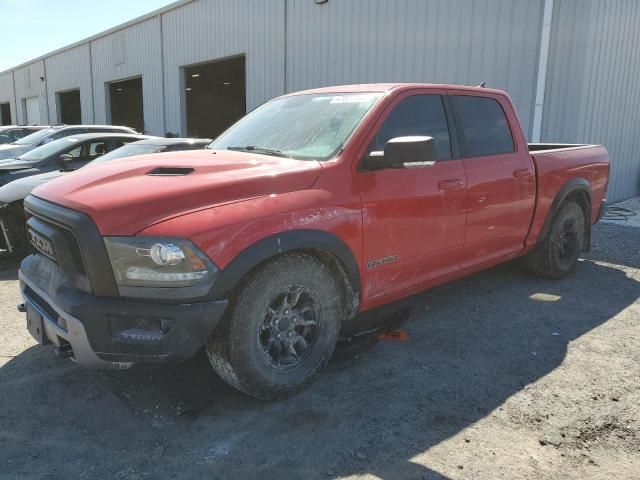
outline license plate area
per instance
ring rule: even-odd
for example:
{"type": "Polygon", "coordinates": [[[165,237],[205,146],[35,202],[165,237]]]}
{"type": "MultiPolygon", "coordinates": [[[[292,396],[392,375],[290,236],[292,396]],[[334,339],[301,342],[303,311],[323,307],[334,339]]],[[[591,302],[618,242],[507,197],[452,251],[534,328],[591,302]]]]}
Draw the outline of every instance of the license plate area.
{"type": "Polygon", "coordinates": [[[41,313],[27,302],[26,307],[27,327],[29,332],[39,344],[44,345],[51,343],[47,337],[45,332],[44,325],[44,319],[41,313]]]}

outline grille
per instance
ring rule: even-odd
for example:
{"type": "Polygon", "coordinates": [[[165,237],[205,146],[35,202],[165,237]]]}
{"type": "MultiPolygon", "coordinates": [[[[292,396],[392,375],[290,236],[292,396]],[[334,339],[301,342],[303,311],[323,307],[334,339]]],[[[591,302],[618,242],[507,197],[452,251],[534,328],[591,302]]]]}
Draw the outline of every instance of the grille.
{"type": "MultiPolygon", "coordinates": [[[[36,219],[37,223],[30,223],[29,227],[37,233],[51,239],[55,250],[55,258],[50,257],[58,264],[62,272],[75,287],[86,292],[90,292],[90,287],[86,269],[82,256],[79,244],[74,234],[69,228],[58,223],[54,223],[47,218],[38,214],[38,212],[33,211],[29,218],[36,219]],[[38,227],[43,225],[54,234],[49,234],[39,231],[38,227]]],[[[33,245],[31,250],[36,251],[33,245]]]]}

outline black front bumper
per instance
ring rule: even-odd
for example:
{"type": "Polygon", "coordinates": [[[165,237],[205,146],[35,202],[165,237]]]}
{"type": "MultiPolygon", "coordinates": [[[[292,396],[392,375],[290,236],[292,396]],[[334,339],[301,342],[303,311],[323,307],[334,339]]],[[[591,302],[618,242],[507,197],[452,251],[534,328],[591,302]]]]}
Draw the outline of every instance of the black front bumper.
{"type": "Polygon", "coordinates": [[[226,310],[227,300],[187,303],[166,303],[135,301],[114,297],[102,297],[83,292],[70,283],[56,263],[41,255],[31,255],[22,262],[19,273],[21,293],[29,313],[41,319],[45,335],[40,341],[70,348],[77,363],[98,367],[122,367],[134,362],[157,362],[187,359],[194,355],[212,332],[226,310]]]}

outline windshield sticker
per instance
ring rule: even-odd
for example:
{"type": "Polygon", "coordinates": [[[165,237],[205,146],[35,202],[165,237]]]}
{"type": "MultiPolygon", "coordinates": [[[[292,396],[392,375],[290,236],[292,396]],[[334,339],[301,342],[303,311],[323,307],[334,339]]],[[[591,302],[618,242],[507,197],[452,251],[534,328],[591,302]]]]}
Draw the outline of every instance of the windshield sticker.
{"type": "Polygon", "coordinates": [[[369,103],[376,99],[375,95],[366,94],[364,95],[350,95],[336,96],[331,99],[331,104],[348,103],[369,103]]]}

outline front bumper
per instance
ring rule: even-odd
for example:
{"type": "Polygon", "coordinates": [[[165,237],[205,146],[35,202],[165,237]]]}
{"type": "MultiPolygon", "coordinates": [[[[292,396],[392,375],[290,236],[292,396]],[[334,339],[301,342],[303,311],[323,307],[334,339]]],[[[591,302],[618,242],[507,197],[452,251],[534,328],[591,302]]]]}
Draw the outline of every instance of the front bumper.
{"type": "Polygon", "coordinates": [[[31,255],[22,262],[19,273],[20,287],[26,311],[42,323],[43,334],[37,340],[43,344],[52,343],[59,347],[70,347],[76,362],[90,367],[121,368],[137,362],[159,362],[188,359],[200,348],[219,322],[227,307],[227,300],[191,303],[168,303],[133,301],[120,298],[94,296],[77,289],[69,282],[56,264],[41,255],[31,255]]]}

